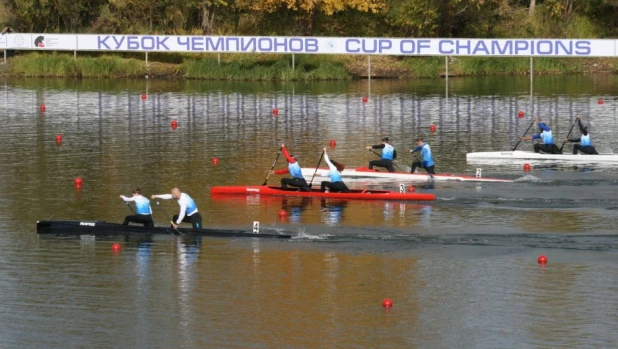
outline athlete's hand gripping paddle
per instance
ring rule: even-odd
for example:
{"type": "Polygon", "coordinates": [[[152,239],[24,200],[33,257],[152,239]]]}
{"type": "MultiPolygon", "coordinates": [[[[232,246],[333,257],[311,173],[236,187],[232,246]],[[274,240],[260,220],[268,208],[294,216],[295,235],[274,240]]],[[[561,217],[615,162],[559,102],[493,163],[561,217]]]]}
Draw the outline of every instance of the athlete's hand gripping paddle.
{"type": "Polygon", "coordinates": [[[169,216],[166,212],[162,207],[158,201],[157,202],[157,206],[161,211],[169,222],[171,223],[172,227],[172,231],[173,235],[180,235],[179,231],[175,228],[173,227],[177,225],[171,220],[169,216]]]}
{"type": "Polygon", "coordinates": [[[523,137],[525,137],[525,136],[533,126],[536,120],[534,118],[532,122],[523,135],[516,144],[513,148],[512,151],[515,151],[518,146],[521,142],[523,137]]]}

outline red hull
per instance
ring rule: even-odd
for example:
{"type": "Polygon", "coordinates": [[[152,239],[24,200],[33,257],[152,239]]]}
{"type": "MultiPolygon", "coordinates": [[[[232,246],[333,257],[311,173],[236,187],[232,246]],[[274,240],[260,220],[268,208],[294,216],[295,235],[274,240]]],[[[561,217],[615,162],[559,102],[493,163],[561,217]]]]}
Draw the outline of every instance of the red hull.
{"type": "Polygon", "coordinates": [[[316,197],[340,199],[377,200],[396,200],[419,201],[430,201],[435,200],[435,194],[408,193],[400,193],[392,191],[376,190],[353,190],[347,193],[324,193],[318,190],[314,190],[310,192],[305,192],[294,189],[283,190],[279,187],[261,186],[219,186],[211,188],[211,194],[232,194],[255,195],[271,195],[286,196],[309,197],[316,197]]]}

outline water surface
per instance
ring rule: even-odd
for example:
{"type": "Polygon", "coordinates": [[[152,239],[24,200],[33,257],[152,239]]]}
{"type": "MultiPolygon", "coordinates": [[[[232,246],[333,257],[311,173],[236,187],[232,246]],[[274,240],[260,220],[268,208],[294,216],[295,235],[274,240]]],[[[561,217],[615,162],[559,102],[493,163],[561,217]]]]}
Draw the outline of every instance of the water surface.
{"type": "MultiPolygon", "coordinates": [[[[365,81],[316,83],[251,83],[113,80],[3,80],[0,95],[0,119],[4,123],[0,147],[0,348],[128,347],[168,348],[173,347],[298,347],[557,348],[612,347],[616,340],[616,292],[618,238],[615,234],[618,176],[614,167],[555,167],[536,164],[527,174],[516,164],[483,165],[483,175],[515,179],[515,183],[420,183],[417,191],[436,193],[436,203],[347,201],[293,198],[210,197],[210,186],[262,184],[281,143],[285,143],[305,167],[315,166],[322,148],[334,139],[338,143],[328,154],[351,167],[362,166],[376,157],[363,149],[387,134],[399,151],[400,166],[410,166],[407,151],[419,135],[432,146],[438,171],[474,175],[477,166],[465,162],[466,152],[510,149],[529,125],[533,112],[542,115],[559,139],[565,136],[579,113],[589,123],[595,146],[603,153],[616,149],[616,76],[572,76],[568,77],[537,77],[532,101],[527,78],[450,79],[447,99],[444,80],[373,81],[370,92],[365,81]],[[208,225],[247,229],[257,219],[265,230],[292,233],[291,241],[157,237],[153,239],[110,239],[37,237],[34,223],[40,219],[97,219],[120,222],[129,211],[118,197],[138,186],[147,194],[167,192],[175,185],[192,195],[208,225]],[[547,254],[551,263],[541,268],[535,262],[538,254],[547,254]],[[386,296],[396,304],[387,312],[379,305],[386,296]],[[113,241],[121,242],[124,250],[115,254],[109,248],[113,241]],[[73,188],[73,177],[83,177],[82,190],[73,188]],[[55,143],[55,135],[63,134],[62,146],[55,143]],[[282,209],[289,213],[286,220],[277,215],[282,209]],[[179,129],[171,130],[170,121],[177,120],[179,129]],[[519,110],[526,112],[524,120],[516,117],[519,110]]],[[[394,188],[399,185],[365,181],[352,186],[394,188]]],[[[168,214],[178,210],[174,202],[161,202],[168,214]]],[[[155,210],[156,223],[165,225],[165,215],[155,210]]],[[[280,176],[271,176],[268,183],[277,184],[280,176]]],[[[531,149],[531,143],[523,143],[519,149],[531,149]]]]}

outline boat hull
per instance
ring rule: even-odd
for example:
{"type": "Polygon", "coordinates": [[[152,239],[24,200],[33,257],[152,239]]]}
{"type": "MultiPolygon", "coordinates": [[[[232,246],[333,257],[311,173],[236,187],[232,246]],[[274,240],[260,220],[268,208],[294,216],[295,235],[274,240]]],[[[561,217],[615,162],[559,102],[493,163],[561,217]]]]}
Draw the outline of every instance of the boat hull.
{"type": "Polygon", "coordinates": [[[170,228],[160,227],[124,226],[120,224],[101,221],[37,221],[37,234],[50,234],[62,236],[88,235],[103,236],[138,235],[153,235],[162,234],[166,235],[179,234],[185,236],[224,237],[231,237],[276,238],[287,239],[292,237],[290,235],[282,234],[253,233],[249,231],[239,230],[211,229],[197,229],[179,228],[177,233],[170,228]]]}
{"type": "Polygon", "coordinates": [[[465,156],[468,162],[489,160],[531,160],[554,161],[560,161],[578,163],[613,163],[618,164],[618,154],[581,155],[565,154],[550,154],[538,153],[527,151],[504,151],[500,152],[479,152],[469,153],[465,156]]]}
{"type": "MultiPolygon", "coordinates": [[[[390,172],[371,170],[365,167],[360,168],[346,169],[341,172],[341,177],[348,180],[353,179],[373,179],[394,181],[417,182],[424,182],[432,180],[430,176],[424,173],[390,172]]],[[[488,178],[460,175],[443,174],[437,174],[432,177],[434,181],[451,181],[474,182],[514,182],[510,179],[488,178]]],[[[311,179],[315,171],[317,179],[328,178],[329,169],[325,168],[319,168],[316,173],[315,168],[302,168],[302,174],[307,179],[311,179]]]]}
{"type": "Polygon", "coordinates": [[[352,190],[348,193],[324,193],[316,189],[309,192],[299,191],[297,188],[284,190],[278,187],[262,186],[220,186],[211,188],[211,195],[220,195],[224,194],[235,195],[268,195],[285,196],[308,197],[333,198],[333,199],[380,200],[429,201],[435,200],[435,194],[419,193],[400,193],[392,191],[374,190],[352,190]]]}

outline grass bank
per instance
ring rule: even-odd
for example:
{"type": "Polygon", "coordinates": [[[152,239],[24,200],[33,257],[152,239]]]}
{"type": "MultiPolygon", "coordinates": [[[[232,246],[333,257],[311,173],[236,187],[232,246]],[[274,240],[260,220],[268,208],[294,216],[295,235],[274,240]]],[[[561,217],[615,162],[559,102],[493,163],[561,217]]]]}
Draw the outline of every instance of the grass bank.
{"type": "MultiPolygon", "coordinates": [[[[512,75],[528,75],[530,70],[530,59],[525,57],[449,57],[449,76],[489,76],[512,75]]],[[[618,59],[588,58],[554,58],[538,57],[533,60],[534,74],[566,74],[589,73],[618,73],[618,59]]],[[[411,57],[402,59],[402,77],[430,78],[446,75],[445,57],[411,57]]]]}
{"type": "Polygon", "coordinates": [[[144,63],[136,59],[128,58],[122,58],[118,56],[79,57],[75,60],[72,55],[60,54],[31,53],[11,58],[11,67],[10,71],[12,75],[31,77],[61,77],[84,78],[125,77],[136,77],[146,74],[146,69],[144,63]]]}
{"type": "Polygon", "coordinates": [[[185,59],[181,66],[184,78],[193,79],[226,80],[281,80],[286,81],[297,80],[301,81],[318,80],[343,80],[353,78],[352,74],[346,69],[344,61],[334,56],[302,55],[295,56],[293,69],[291,55],[281,55],[239,54],[237,55],[227,55],[219,62],[216,56],[207,56],[200,59],[185,59]]]}
{"type": "MultiPolygon", "coordinates": [[[[276,81],[343,80],[357,78],[367,78],[367,56],[295,55],[295,68],[292,69],[292,55],[244,54],[222,54],[219,61],[216,54],[188,55],[152,55],[148,68],[141,57],[134,54],[120,55],[78,56],[75,60],[71,54],[45,52],[21,54],[10,58],[9,65],[0,70],[1,75],[36,77],[107,78],[123,77],[128,78],[135,78],[147,75],[155,77],[181,77],[189,79],[247,81],[276,81]]],[[[371,59],[373,78],[434,78],[446,75],[445,57],[405,57],[375,56],[371,59]]],[[[507,57],[503,58],[491,57],[449,57],[449,76],[525,75],[529,73],[530,62],[528,58],[507,57]]],[[[618,58],[534,58],[534,74],[597,73],[618,73],[618,58]]]]}

